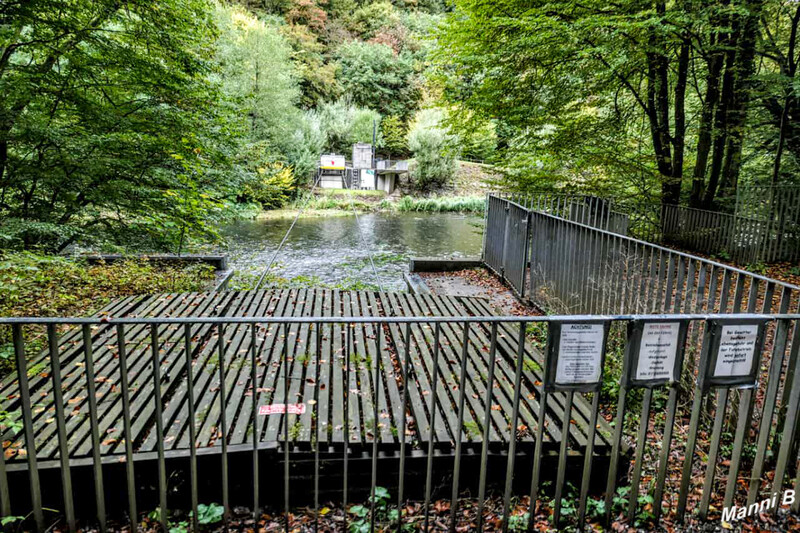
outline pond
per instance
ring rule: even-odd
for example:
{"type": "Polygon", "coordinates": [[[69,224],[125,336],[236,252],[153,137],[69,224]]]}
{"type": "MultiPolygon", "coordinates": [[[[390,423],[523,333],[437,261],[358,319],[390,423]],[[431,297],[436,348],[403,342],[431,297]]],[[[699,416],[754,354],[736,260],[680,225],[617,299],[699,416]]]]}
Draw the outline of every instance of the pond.
{"type": "MultiPolygon", "coordinates": [[[[384,289],[400,290],[405,288],[402,273],[408,271],[408,258],[413,257],[475,257],[481,254],[483,217],[450,213],[374,213],[359,215],[358,220],[363,238],[359,233],[356,217],[352,215],[342,216],[339,212],[336,216],[299,218],[270,271],[281,277],[299,284],[323,284],[345,288],[371,287],[379,285],[384,289]],[[380,282],[377,282],[368,258],[371,252],[380,282]]],[[[227,249],[233,269],[244,273],[239,280],[259,275],[271,260],[277,247],[292,223],[292,219],[256,219],[237,221],[221,229],[228,242],[227,249]]]]}

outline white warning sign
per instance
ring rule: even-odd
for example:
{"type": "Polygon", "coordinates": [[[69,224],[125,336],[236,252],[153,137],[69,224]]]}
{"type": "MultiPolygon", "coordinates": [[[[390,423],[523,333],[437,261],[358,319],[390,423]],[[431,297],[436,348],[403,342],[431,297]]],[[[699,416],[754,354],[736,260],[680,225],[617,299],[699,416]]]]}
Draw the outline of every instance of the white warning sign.
{"type": "Polygon", "coordinates": [[[587,384],[600,382],[601,377],[603,355],[604,324],[563,324],[561,329],[555,382],[560,385],[587,384]]]}
{"type": "Polygon", "coordinates": [[[721,329],[718,352],[713,375],[715,378],[722,377],[731,377],[748,376],[752,370],[759,329],[759,325],[724,325],[721,329]]]}
{"type": "Polygon", "coordinates": [[[650,322],[643,325],[635,376],[635,380],[676,380],[678,376],[673,376],[678,351],[680,322],[650,322]]]}

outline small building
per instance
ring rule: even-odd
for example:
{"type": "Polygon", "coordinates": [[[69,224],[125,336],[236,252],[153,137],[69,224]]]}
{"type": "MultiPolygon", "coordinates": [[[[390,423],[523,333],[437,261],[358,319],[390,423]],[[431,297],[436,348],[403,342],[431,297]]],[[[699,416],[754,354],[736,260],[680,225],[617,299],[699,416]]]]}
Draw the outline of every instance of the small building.
{"type": "Polygon", "coordinates": [[[345,156],[334,154],[323,154],[320,158],[318,169],[318,179],[320,188],[346,188],[347,165],[346,164],[345,156]]]}
{"type": "Polygon", "coordinates": [[[335,189],[346,188],[358,190],[383,190],[389,195],[395,190],[400,174],[408,173],[408,162],[393,160],[376,160],[373,146],[368,143],[356,143],[353,147],[351,162],[346,161],[345,156],[336,154],[323,154],[320,158],[318,169],[319,184],[321,188],[335,189]]]}

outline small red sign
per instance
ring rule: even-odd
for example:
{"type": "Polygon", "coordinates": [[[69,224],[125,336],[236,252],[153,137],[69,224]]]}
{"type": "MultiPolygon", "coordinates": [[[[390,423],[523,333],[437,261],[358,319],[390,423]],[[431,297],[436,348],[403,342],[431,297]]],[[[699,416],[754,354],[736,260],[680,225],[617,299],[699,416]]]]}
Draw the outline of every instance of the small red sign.
{"type": "MultiPolygon", "coordinates": [[[[260,405],[258,411],[258,415],[262,416],[276,414],[283,414],[287,411],[286,404],[272,404],[270,405],[260,405]]],[[[306,411],[306,404],[302,403],[288,404],[288,414],[304,414],[306,411]]]]}

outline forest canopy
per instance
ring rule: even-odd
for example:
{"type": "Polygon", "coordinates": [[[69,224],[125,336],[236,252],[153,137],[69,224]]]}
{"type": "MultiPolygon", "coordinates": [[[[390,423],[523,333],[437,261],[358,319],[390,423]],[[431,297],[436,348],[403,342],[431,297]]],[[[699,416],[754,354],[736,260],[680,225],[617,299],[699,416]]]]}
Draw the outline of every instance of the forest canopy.
{"type": "Polygon", "coordinates": [[[796,72],[799,3],[773,0],[582,2],[439,0],[253,0],[73,1],[35,0],[0,3],[0,247],[59,251],[75,245],[175,250],[191,239],[213,240],[219,223],[251,207],[278,208],[311,183],[320,153],[349,153],[352,143],[377,141],[378,151],[393,158],[413,157],[421,191],[443,184],[456,169],[455,157],[493,162],[503,178],[497,185],[516,190],[569,190],[619,198],[641,212],[657,213],[663,203],[729,211],[739,189],[750,184],[798,184],[800,149],[796,72]]]}
{"type": "Polygon", "coordinates": [[[624,197],[643,198],[652,205],[684,203],[694,207],[723,208],[733,199],[740,182],[776,184],[798,183],[798,102],[796,97],[797,31],[800,7],[797,2],[756,0],[617,2],[541,2],[454,0],[455,8],[439,38],[438,59],[447,100],[478,114],[501,121],[506,135],[504,160],[517,187],[545,187],[566,184],[624,197]]]}

